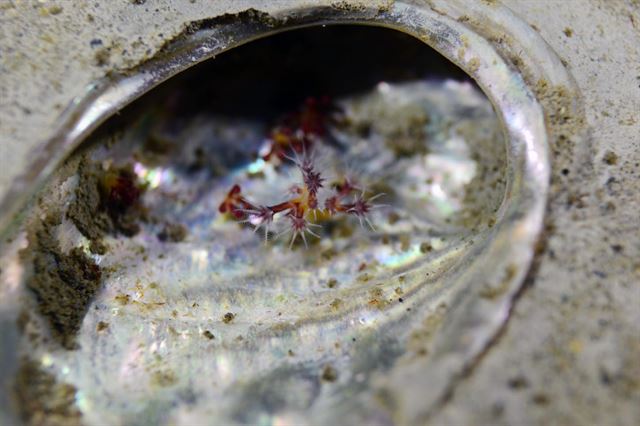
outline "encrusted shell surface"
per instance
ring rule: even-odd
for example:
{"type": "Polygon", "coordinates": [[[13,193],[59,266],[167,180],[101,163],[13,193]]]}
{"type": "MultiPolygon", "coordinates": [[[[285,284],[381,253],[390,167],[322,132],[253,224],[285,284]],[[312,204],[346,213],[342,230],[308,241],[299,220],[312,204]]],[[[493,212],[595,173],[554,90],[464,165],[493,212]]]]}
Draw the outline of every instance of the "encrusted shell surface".
{"type": "MultiPolygon", "coordinates": [[[[348,221],[326,231],[308,250],[277,241],[266,244],[248,228],[223,220],[216,207],[232,183],[239,182],[256,199],[285,191],[297,176],[250,157],[261,146],[265,122],[196,115],[181,125],[180,139],[188,141],[177,154],[153,162],[135,155],[148,122],[167,120],[155,109],[104,144],[96,144],[87,151],[88,160],[104,168],[130,163],[137,178],[147,184],[143,203],[163,221],[145,224],[135,237],[108,236],[106,254],[90,254],[89,242],[66,217],[54,230],[63,251],[82,246],[87,256],[107,273],[76,337],[79,349],[67,352],[46,340],[19,343],[48,372],[77,389],[75,402],[87,423],[190,422],[212,419],[231,422],[300,422],[313,416],[317,423],[414,421],[424,418],[466,366],[478,356],[502,326],[529,265],[541,226],[548,181],[546,136],[540,108],[525,83],[480,36],[432,11],[398,2],[387,10],[373,14],[367,9],[340,16],[328,11],[304,10],[280,29],[339,21],[392,26],[431,42],[439,51],[471,72],[488,99],[473,84],[450,81],[417,81],[400,84],[381,83],[366,94],[338,100],[352,127],[367,120],[372,131],[365,137],[347,126],[333,129],[333,136],[348,148],[342,155],[328,148],[321,153],[327,174],[339,175],[352,166],[369,187],[389,186],[388,205],[372,215],[375,232],[348,221]],[[425,149],[398,160],[388,142],[420,121],[425,149]],[[187,170],[197,147],[227,170],[214,174],[187,170]],[[166,224],[179,224],[187,230],[183,241],[163,242],[156,237],[166,224]]],[[[172,58],[154,62],[134,76],[124,76],[111,85],[98,85],[56,143],[70,150],[116,106],[144,92],[177,70],[219,52],[273,31],[272,24],[238,23],[197,32],[175,47],[172,58]]],[[[71,205],[84,178],[71,166],[50,177],[36,215],[71,205]]],[[[2,255],[7,277],[1,290],[7,301],[15,300],[30,274],[16,252],[28,245],[26,234],[20,231],[2,255]]],[[[56,154],[37,178],[44,182],[55,165],[56,154]]],[[[17,347],[18,338],[9,330],[6,337],[17,347]]],[[[5,304],[1,311],[9,315],[16,310],[5,304]]]]}

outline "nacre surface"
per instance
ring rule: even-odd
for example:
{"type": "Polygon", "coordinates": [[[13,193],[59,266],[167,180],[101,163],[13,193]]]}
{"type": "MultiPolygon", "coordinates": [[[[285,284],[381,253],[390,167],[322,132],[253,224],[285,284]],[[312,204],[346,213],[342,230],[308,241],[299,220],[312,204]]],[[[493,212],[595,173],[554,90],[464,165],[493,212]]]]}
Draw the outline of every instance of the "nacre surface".
{"type": "MultiPolygon", "coordinates": [[[[53,344],[36,345],[31,351],[47,370],[78,389],[77,403],[88,423],[188,422],[189,416],[205,416],[231,422],[277,422],[279,418],[295,419],[306,411],[330,407],[368,388],[372,371],[384,371],[404,356],[421,356],[427,342],[416,343],[413,322],[427,312],[447,309],[442,295],[449,291],[444,275],[473,249],[474,239],[491,230],[487,223],[495,215],[504,194],[505,145],[499,123],[490,103],[473,84],[450,80],[379,84],[368,93],[338,100],[344,123],[329,129],[341,148],[321,143],[316,150],[317,165],[326,177],[352,174],[360,186],[383,189],[382,205],[370,218],[376,230],[361,226],[355,218],[333,220],[306,249],[301,243],[290,248],[286,237],[263,242],[261,234],[222,215],[217,207],[232,184],[239,183],[248,196],[260,202],[279,201],[299,178],[297,169],[289,162],[278,167],[255,156],[264,142],[268,122],[199,114],[173,122],[160,108],[151,108],[127,128],[111,135],[108,145],[97,143],[83,155],[105,168],[129,164],[146,188],[142,201],[156,219],[141,225],[141,231],[133,237],[114,235],[104,238],[108,250],[103,256],[89,252],[89,242],[67,218],[56,230],[63,248],[82,247],[107,274],[81,326],[75,351],[60,350],[53,344]],[[187,232],[183,241],[161,241],[157,236],[166,223],[182,224],[187,232]],[[144,151],[149,138],[166,140],[170,147],[165,155],[144,151]],[[400,138],[412,138],[413,152],[398,157],[393,148],[400,138]],[[194,151],[204,156],[207,167],[193,168],[194,151]],[[366,137],[356,130],[368,126],[366,137]],[[482,157],[494,164],[477,164],[482,157]],[[233,313],[233,321],[224,320],[227,313],[233,313]]],[[[85,176],[61,175],[48,188],[44,203],[66,206],[74,201],[76,187],[85,176]]]]}

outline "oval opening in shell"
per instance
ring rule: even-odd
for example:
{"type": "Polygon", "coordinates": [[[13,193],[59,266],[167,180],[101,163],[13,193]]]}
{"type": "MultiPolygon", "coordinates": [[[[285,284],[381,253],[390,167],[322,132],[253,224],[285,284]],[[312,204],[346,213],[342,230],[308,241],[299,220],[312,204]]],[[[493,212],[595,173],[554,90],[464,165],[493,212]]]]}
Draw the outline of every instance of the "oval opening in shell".
{"type": "MultiPolygon", "coordinates": [[[[180,423],[213,415],[231,422],[254,423],[268,415],[274,420],[349,414],[364,422],[385,415],[385,408],[357,409],[357,398],[373,396],[377,378],[410,359],[437,352],[440,336],[464,317],[455,306],[479,262],[498,238],[497,229],[509,212],[510,152],[502,117],[470,76],[418,39],[392,29],[350,25],[324,25],[282,32],[230,50],[175,76],[122,110],[84,141],[50,177],[27,212],[15,243],[27,247],[20,259],[21,333],[15,340],[16,351],[31,354],[15,368],[17,396],[27,419],[48,403],[34,398],[33,387],[46,380],[50,393],[62,386],[74,397],[63,403],[63,415],[87,421],[180,423]],[[317,174],[319,187],[310,199],[309,168],[317,174]],[[300,207],[308,228],[301,231],[292,225],[300,207]],[[268,223],[258,215],[263,207],[271,210],[268,223]],[[368,203],[365,214],[358,210],[359,202],[368,203]]],[[[483,282],[475,286],[480,298],[500,299],[509,287],[483,282]]],[[[499,276],[507,284],[521,271],[502,269],[499,276]]]]}

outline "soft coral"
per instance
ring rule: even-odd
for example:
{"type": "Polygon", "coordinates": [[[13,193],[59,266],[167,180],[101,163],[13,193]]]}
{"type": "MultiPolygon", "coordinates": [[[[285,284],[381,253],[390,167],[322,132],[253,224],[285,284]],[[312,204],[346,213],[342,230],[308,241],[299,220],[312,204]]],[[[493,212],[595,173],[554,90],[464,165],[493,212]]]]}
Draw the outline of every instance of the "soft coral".
{"type": "Polygon", "coordinates": [[[313,158],[314,144],[318,141],[322,141],[327,132],[327,122],[330,111],[335,110],[327,97],[319,99],[309,97],[298,111],[287,116],[271,130],[267,145],[262,154],[263,160],[267,161],[275,157],[280,161],[290,160],[300,171],[302,184],[293,186],[289,191],[290,199],[274,205],[257,205],[242,195],[241,187],[237,184],[233,186],[219,207],[219,211],[245,223],[253,225],[255,229],[264,228],[265,240],[268,238],[269,228],[274,221],[276,215],[280,214],[288,219],[289,227],[283,233],[292,232],[291,246],[300,235],[306,246],[306,233],[319,237],[311,228],[320,226],[310,221],[311,214],[315,220],[319,217],[330,217],[340,213],[357,217],[362,225],[364,220],[374,229],[368,215],[374,207],[372,201],[383,194],[366,199],[365,193],[350,180],[346,178],[332,186],[331,192],[320,207],[319,192],[325,189],[326,179],[316,165],[313,158]]]}
{"type": "Polygon", "coordinates": [[[357,217],[362,225],[364,220],[374,229],[368,217],[370,213],[375,207],[371,202],[383,194],[379,194],[369,198],[365,198],[365,193],[347,179],[332,186],[332,193],[325,200],[323,208],[319,206],[319,191],[324,188],[325,179],[315,166],[311,157],[305,154],[296,164],[301,173],[302,185],[293,187],[290,192],[291,198],[283,202],[268,206],[263,206],[255,204],[243,196],[239,185],[234,185],[220,205],[219,210],[223,213],[228,213],[236,219],[254,226],[256,230],[263,227],[267,239],[270,225],[274,222],[275,215],[281,214],[289,220],[289,228],[282,233],[292,232],[291,246],[299,235],[307,246],[306,233],[321,237],[310,228],[321,227],[310,220],[312,214],[314,218],[326,216],[330,217],[339,214],[351,215],[357,217]]]}

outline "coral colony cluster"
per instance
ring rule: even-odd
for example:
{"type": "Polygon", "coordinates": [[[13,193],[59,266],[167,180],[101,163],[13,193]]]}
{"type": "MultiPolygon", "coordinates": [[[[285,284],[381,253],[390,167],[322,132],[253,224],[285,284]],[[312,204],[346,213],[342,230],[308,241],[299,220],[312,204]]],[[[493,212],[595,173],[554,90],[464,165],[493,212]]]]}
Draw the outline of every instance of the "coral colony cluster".
{"type": "Polygon", "coordinates": [[[325,221],[337,215],[350,215],[358,218],[362,226],[365,221],[373,230],[374,228],[368,216],[371,211],[379,206],[371,202],[384,194],[365,198],[366,191],[355,184],[353,180],[346,177],[327,186],[327,180],[315,164],[313,153],[314,145],[323,142],[326,134],[328,116],[332,109],[328,99],[308,98],[298,112],[288,115],[270,131],[265,147],[261,152],[263,160],[276,163],[289,162],[293,163],[301,173],[301,184],[292,186],[289,191],[289,199],[273,205],[259,205],[252,202],[242,195],[242,188],[237,184],[232,187],[219,207],[219,211],[236,220],[253,226],[255,231],[264,228],[265,242],[268,238],[270,226],[278,216],[289,222],[287,228],[277,236],[291,232],[290,248],[299,235],[307,247],[306,233],[321,238],[314,230],[322,227],[317,222],[325,221]]]}

